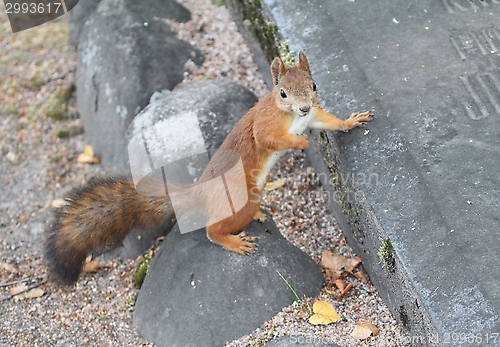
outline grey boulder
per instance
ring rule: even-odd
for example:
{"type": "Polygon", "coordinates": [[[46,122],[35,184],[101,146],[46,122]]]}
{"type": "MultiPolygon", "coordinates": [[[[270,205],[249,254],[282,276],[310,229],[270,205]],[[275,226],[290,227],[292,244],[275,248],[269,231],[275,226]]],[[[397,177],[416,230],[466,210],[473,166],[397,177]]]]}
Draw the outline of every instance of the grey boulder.
{"type": "Polygon", "coordinates": [[[252,92],[239,84],[213,81],[202,81],[187,85],[172,92],[166,91],[155,93],[152,97],[149,105],[137,115],[131,124],[128,131],[128,149],[119,160],[124,167],[134,166],[134,153],[131,143],[139,137],[148,136],[144,135],[146,130],[157,127],[158,136],[154,139],[154,143],[148,142],[149,147],[148,151],[160,161],[165,156],[171,155],[175,148],[185,147],[188,154],[202,154],[205,158],[191,156],[170,165],[170,170],[185,170],[175,177],[183,181],[175,183],[192,183],[197,179],[208,163],[207,159],[222,143],[227,135],[237,123],[258,100],[252,92]],[[195,144],[189,143],[196,134],[200,137],[200,141],[195,144]],[[192,148],[197,144],[202,148],[192,148]]]}
{"type": "Polygon", "coordinates": [[[300,297],[304,295],[311,297],[318,295],[323,283],[323,275],[318,265],[307,255],[284,239],[272,222],[253,222],[245,228],[248,234],[259,237],[257,252],[251,255],[243,256],[229,252],[208,240],[203,229],[181,235],[177,227],[171,232],[155,257],[138,297],[134,317],[134,322],[143,337],[159,346],[177,347],[194,346],[222,346],[227,342],[250,333],[272,317],[284,307],[292,304],[295,299],[292,291],[280,276],[280,274],[287,280],[300,297]]]}
{"type": "Polygon", "coordinates": [[[77,82],[77,106],[85,129],[87,140],[101,160],[102,164],[113,173],[121,172],[117,162],[125,150],[125,137],[128,126],[137,113],[146,106],[153,92],[165,89],[172,89],[182,81],[185,70],[185,63],[190,59],[199,65],[202,61],[201,53],[188,43],[178,39],[176,33],[162,19],[170,19],[184,21],[189,18],[189,12],[174,0],[149,0],[140,2],[121,0],[102,0],[92,14],[85,21],[79,35],[77,58],[78,69],[77,82]]]}

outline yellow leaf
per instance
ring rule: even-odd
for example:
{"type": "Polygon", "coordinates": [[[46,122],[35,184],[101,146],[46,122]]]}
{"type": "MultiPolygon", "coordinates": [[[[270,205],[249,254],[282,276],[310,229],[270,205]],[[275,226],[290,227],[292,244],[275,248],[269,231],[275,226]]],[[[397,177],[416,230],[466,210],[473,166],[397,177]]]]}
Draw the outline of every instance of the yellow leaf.
{"type": "Polygon", "coordinates": [[[316,301],[313,305],[313,310],[314,314],[308,319],[311,324],[317,325],[321,324],[325,325],[339,321],[341,319],[333,307],[328,302],[322,301],[316,301]]]}
{"type": "Polygon", "coordinates": [[[83,154],[85,154],[89,156],[93,156],[94,155],[92,146],[88,145],[85,145],[83,154]]]}
{"type": "Polygon", "coordinates": [[[97,164],[100,162],[99,158],[95,157],[94,154],[92,146],[88,145],[86,145],[84,149],[84,152],[78,156],[77,161],[79,163],[97,164]]]}
{"type": "Polygon", "coordinates": [[[101,265],[99,262],[90,260],[86,260],[86,261],[83,266],[82,271],[88,273],[94,273],[98,271],[101,267],[101,265]]]}
{"type": "Polygon", "coordinates": [[[375,336],[379,331],[379,330],[376,326],[371,323],[367,322],[358,322],[356,325],[354,330],[352,331],[351,336],[358,339],[365,339],[372,335],[375,336]]]}
{"type": "Polygon", "coordinates": [[[277,189],[283,186],[286,182],[286,178],[283,178],[277,181],[266,183],[265,187],[264,188],[265,190],[270,191],[277,189]]]}

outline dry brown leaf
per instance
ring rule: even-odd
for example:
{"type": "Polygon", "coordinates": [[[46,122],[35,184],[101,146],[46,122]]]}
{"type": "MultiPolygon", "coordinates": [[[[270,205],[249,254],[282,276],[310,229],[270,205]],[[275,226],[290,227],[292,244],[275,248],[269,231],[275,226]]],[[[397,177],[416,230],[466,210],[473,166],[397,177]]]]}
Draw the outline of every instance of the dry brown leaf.
{"type": "Polygon", "coordinates": [[[341,292],[341,293],[344,292],[347,286],[346,282],[345,281],[341,279],[337,279],[334,283],[341,292]]]}
{"type": "Polygon", "coordinates": [[[361,263],[361,259],[357,256],[353,257],[354,258],[349,258],[335,254],[326,250],[322,251],[322,260],[323,266],[337,272],[347,271],[346,272],[352,273],[355,268],[361,263]]]}
{"type": "Polygon", "coordinates": [[[326,270],[326,276],[329,277],[334,281],[346,275],[346,273],[342,272],[336,272],[332,270],[328,269],[324,269],[326,270]]]}
{"type": "Polygon", "coordinates": [[[367,282],[368,284],[369,280],[366,274],[363,269],[360,269],[360,270],[352,274],[357,278],[361,281],[361,282],[366,284],[367,282]]]}
{"type": "Polygon", "coordinates": [[[286,182],[286,178],[282,178],[282,179],[272,182],[266,183],[264,190],[270,191],[275,190],[282,187],[286,182]]]}
{"type": "Polygon", "coordinates": [[[94,273],[98,271],[101,267],[101,265],[99,262],[91,260],[86,260],[81,271],[89,273],[94,273]]]}
{"type": "Polygon", "coordinates": [[[340,291],[340,296],[338,296],[336,295],[338,300],[339,299],[341,298],[353,287],[352,283],[346,284],[346,282],[345,281],[341,279],[337,279],[334,283],[340,291]]]}
{"type": "Polygon", "coordinates": [[[37,298],[42,296],[46,293],[40,288],[33,288],[33,289],[18,295],[14,298],[19,299],[37,298]]]}
{"type": "Polygon", "coordinates": [[[97,164],[100,162],[99,158],[95,156],[94,155],[93,149],[91,145],[86,145],[84,149],[84,152],[78,156],[77,161],[78,163],[97,164]]]}
{"type": "Polygon", "coordinates": [[[374,336],[378,334],[379,330],[376,326],[369,322],[358,322],[355,327],[353,331],[351,332],[351,336],[358,339],[365,339],[369,337],[370,336],[374,336]]]}
{"type": "Polygon", "coordinates": [[[348,274],[352,274],[354,269],[361,263],[361,259],[357,256],[350,258],[344,257],[333,253],[323,249],[322,256],[322,263],[326,270],[327,275],[332,277],[332,280],[335,280],[348,274]]]}
{"type": "Polygon", "coordinates": [[[339,279],[338,279],[334,281],[334,284],[340,292],[340,295],[334,288],[332,284],[327,285],[324,289],[326,293],[335,296],[337,300],[339,300],[353,287],[352,283],[346,284],[345,280],[339,279]]]}

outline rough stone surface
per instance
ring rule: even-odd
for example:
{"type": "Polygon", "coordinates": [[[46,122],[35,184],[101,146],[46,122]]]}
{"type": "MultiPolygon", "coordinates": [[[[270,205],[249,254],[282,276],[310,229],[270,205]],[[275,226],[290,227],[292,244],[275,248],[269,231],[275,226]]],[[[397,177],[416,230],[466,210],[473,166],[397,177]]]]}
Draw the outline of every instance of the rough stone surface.
{"type": "Polygon", "coordinates": [[[95,10],[99,4],[101,0],[70,0],[65,2],[68,9],[68,5],[72,10],[68,10],[69,26],[69,45],[76,49],[78,45],[80,35],[83,27],[85,23],[95,10]]]}
{"type": "MultiPolygon", "coordinates": [[[[151,102],[134,120],[130,126],[128,141],[144,129],[157,123],[182,114],[189,111],[197,115],[201,131],[207,150],[212,151],[218,148],[237,122],[257,101],[257,97],[250,91],[244,87],[233,83],[224,83],[212,81],[196,82],[171,92],[167,90],[153,95],[151,102]]],[[[122,246],[111,252],[103,254],[102,259],[130,258],[141,254],[150,247],[157,238],[166,234],[173,227],[172,223],[167,222],[157,228],[147,231],[140,229],[133,230],[125,239],[122,246]]],[[[182,183],[192,183],[202,172],[206,166],[206,162],[199,161],[191,164],[180,163],[178,170],[182,170],[178,176],[183,179],[182,183]],[[196,170],[186,170],[186,165],[190,165],[189,167],[196,170]]],[[[127,157],[123,156],[120,164],[124,171],[128,166],[127,157]]]]}
{"type": "Polygon", "coordinates": [[[286,336],[271,340],[263,346],[267,347],[295,347],[293,346],[302,347],[316,347],[320,346],[327,347],[338,347],[338,345],[326,339],[323,339],[319,337],[315,338],[309,338],[302,336],[286,336]]]}
{"type": "MultiPolygon", "coordinates": [[[[233,83],[226,83],[214,81],[203,81],[193,83],[172,92],[165,91],[154,94],[151,103],[142,111],[137,116],[131,124],[128,131],[128,142],[144,130],[160,122],[167,122],[175,117],[181,117],[187,113],[195,115],[198,119],[198,124],[202,134],[206,150],[209,154],[217,149],[234,126],[258,100],[254,94],[243,86],[233,83]]],[[[200,162],[199,164],[193,163],[191,171],[178,176],[185,179],[182,183],[193,183],[206,167],[206,163],[200,162]]],[[[120,158],[121,166],[129,167],[128,151],[124,157],[120,158]]],[[[165,145],[163,151],[166,155],[174,149],[165,145]]],[[[180,126],[176,125],[178,132],[184,131],[180,126]]],[[[187,135],[182,137],[184,143],[187,135]]]]}
{"type": "Polygon", "coordinates": [[[496,1],[409,1],[404,3],[385,1],[326,2],[322,1],[290,2],[279,0],[264,0],[293,51],[303,49],[307,53],[323,104],[329,110],[345,118],[353,111],[375,108],[375,117],[366,130],[359,129],[348,135],[311,137],[310,157],[320,171],[333,173],[336,180],[324,181],[328,189],[339,192],[342,198],[337,201],[337,219],[348,234],[349,243],[362,257],[364,266],[394,314],[423,345],[452,344],[456,346],[487,345],[492,343],[492,334],[500,330],[500,281],[492,272],[497,272],[500,254],[497,240],[500,180],[498,175],[500,136],[497,120],[500,115],[499,28],[500,4],[496,1]],[[379,255],[382,245],[380,238],[388,239],[394,247],[383,260],[379,255]],[[482,337],[471,344],[463,339],[451,340],[451,336],[482,337]]]}
{"type": "Polygon", "coordinates": [[[78,45],[77,106],[83,122],[87,139],[104,166],[114,173],[124,169],[115,167],[126,148],[124,141],[127,129],[132,119],[148,102],[153,92],[165,89],[171,89],[183,80],[185,63],[190,59],[199,65],[202,61],[201,54],[188,43],[177,39],[176,33],[161,19],[165,18],[181,21],[189,20],[189,13],[183,6],[172,0],[165,1],[151,0],[141,2],[121,0],[103,0],[85,22],[81,31],[78,45]]]}
{"type": "Polygon", "coordinates": [[[240,337],[253,331],[283,308],[294,301],[294,297],[284,281],[279,277],[278,270],[297,292],[299,296],[306,295],[312,297],[318,295],[323,282],[323,275],[318,265],[308,256],[283,238],[273,223],[269,221],[264,223],[254,222],[244,229],[251,235],[259,237],[259,247],[255,255],[243,256],[226,251],[208,240],[203,229],[181,235],[176,227],[168,236],[154,260],[139,294],[134,315],[134,323],[138,328],[143,337],[161,347],[208,346],[222,346],[226,342],[240,337]]]}

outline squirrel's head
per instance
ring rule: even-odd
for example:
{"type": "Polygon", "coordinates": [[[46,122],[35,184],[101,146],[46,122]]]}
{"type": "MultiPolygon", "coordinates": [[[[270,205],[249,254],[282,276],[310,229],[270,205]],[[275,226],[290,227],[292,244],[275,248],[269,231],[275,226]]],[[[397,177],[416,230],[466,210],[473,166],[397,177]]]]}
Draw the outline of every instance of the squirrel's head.
{"type": "Polygon", "coordinates": [[[286,67],[282,60],[278,56],[274,59],[271,65],[271,71],[274,87],[273,92],[276,99],[277,106],[284,111],[292,113],[302,117],[308,115],[311,109],[317,102],[316,86],[312,78],[308,60],[304,52],[302,50],[299,54],[299,61],[290,67],[286,67]]]}

